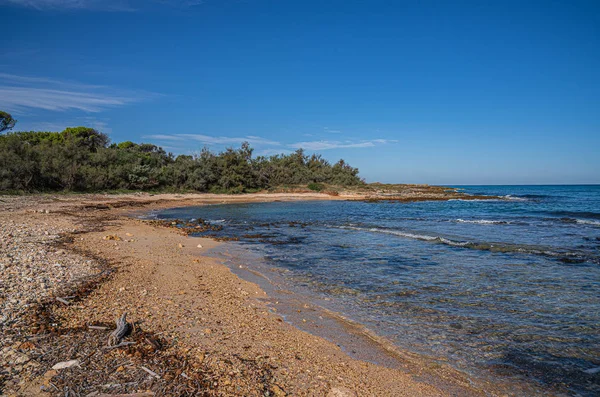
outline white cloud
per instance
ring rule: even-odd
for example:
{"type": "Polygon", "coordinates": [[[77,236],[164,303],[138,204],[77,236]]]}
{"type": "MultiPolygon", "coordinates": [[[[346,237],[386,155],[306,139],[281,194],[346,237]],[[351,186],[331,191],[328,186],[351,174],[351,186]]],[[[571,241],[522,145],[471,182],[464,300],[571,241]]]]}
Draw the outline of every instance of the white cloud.
{"type": "Polygon", "coordinates": [[[330,127],[323,127],[323,129],[326,133],[337,134],[341,134],[342,132],[341,130],[329,128],[330,127]]]}
{"type": "Polygon", "coordinates": [[[94,117],[89,117],[78,117],[71,119],[60,120],[51,122],[30,122],[24,121],[23,123],[19,122],[19,130],[24,131],[48,131],[59,132],[69,127],[84,126],[93,128],[99,131],[110,135],[112,133],[112,129],[107,121],[98,119],[94,117]]]}
{"type": "Polygon", "coordinates": [[[102,1],[104,0],[0,0],[0,4],[12,4],[40,10],[55,9],[88,9],[99,10],[122,11],[133,11],[136,9],[130,6],[128,1],[114,0],[102,1]]]}
{"type": "Polygon", "coordinates": [[[292,150],[277,148],[271,148],[269,149],[264,149],[255,151],[255,155],[260,156],[266,156],[266,157],[274,155],[285,154],[289,154],[294,152],[292,150]]]}
{"type": "Polygon", "coordinates": [[[238,145],[244,142],[248,142],[252,145],[275,146],[279,146],[282,144],[279,142],[256,136],[235,137],[213,136],[201,134],[156,134],[147,136],[145,137],[158,140],[175,141],[191,140],[209,145],[238,145]]]}
{"type": "Polygon", "coordinates": [[[86,112],[98,112],[107,108],[121,106],[158,96],[152,93],[117,90],[110,87],[90,85],[67,81],[63,81],[40,77],[22,76],[4,73],[0,73],[0,108],[20,114],[29,108],[57,111],[78,110],[86,112]]]}
{"type": "Polygon", "coordinates": [[[54,10],[58,9],[81,10],[113,11],[118,12],[129,12],[150,6],[153,4],[162,5],[179,8],[186,8],[196,6],[202,4],[203,0],[108,0],[0,0],[0,5],[5,4],[11,4],[41,10],[54,10]]]}
{"type": "Polygon", "coordinates": [[[257,155],[268,155],[286,153],[290,153],[295,149],[300,148],[311,151],[319,151],[335,149],[354,148],[368,148],[398,142],[395,140],[379,139],[355,141],[331,141],[325,140],[296,142],[291,144],[285,144],[265,138],[256,136],[235,137],[213,136],[202,134],[154,134],[143,137],[159,141],[176,142],[187,142],[194,141],[208,145],[231,145],[235,146],[239,145],[243,142],[249,142],[251,146],[260,148],[256,152],[257,155]]]}
{"type": "Polygon", "coordinates": [[[367,148],[385,144],[393,143],[398,142],[394,140],[377,139],[371,140],[355,142],[349,141],[342,142],[338,141],[329,141],[325,140],[315,141],[309,141],[299,142],[288,145],[289,147],[299,149],[297,148],[302,148],[307,150],[316,151],[328,150],[332,149],[355,148],[367,148]]]}

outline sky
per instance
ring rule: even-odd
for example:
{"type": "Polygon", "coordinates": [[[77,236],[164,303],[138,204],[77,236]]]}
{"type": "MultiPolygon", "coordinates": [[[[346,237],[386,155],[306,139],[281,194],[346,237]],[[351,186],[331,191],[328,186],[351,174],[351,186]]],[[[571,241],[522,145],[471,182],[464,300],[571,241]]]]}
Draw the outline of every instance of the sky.
{"type": "Polygon", "coordinates": [[[86,125],[107,133],[114,143],[127,140],[155,143],[176,154],[196,153],[205,145],[217,151],[249,141],[258,156],[292,152],[300,147],[334,161],[344,157],[369,182],[449,184],[561,184],[600,183],[600,1],[491,1],[183,0],[0,0],[0,110],[10,111],[18,121],[15,130],[60,131],[68,126],[86,125]]]}

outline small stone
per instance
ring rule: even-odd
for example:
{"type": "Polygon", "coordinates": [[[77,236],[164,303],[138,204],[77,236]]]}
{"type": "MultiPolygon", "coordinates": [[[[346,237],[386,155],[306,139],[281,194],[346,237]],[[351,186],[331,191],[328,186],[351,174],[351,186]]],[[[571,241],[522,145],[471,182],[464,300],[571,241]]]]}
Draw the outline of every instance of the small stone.
{"type": "Polygon", "coordinates": [[[276,384],[272,384],[270,388],[270,389],[276,397],[283,397],[287,395],[287,394],[281,387],[276,384]]]}
{"type": "Polygon", "coordinates": [[[185,246],[183,244],[179,243],[178,246],[179,248],[183,248],[185,246]]]}
{"type": "Polygon", "coordinates": [[[60,362],[56,364],[51,368],[55,370],[56,370],[68,368],[74,366],[79,366],[79,360],[70,360],[68,361],[60,362]]]}
{"type": "Polygon", "coordinates": [[[197,248],[203,248],[203,247],[200,243],[199,245],[198,243],[197,248]]]}
{"type": "Polygon", "coordinates": [[[356,397],[355,393],[349,389],[344,387],[333,387],[329,392],[326,397],[356,397]]]}
{"type": "Polygon", "coordinates": [[[30,357],[24,354],[22,354],[16,353],[17,357],[14,361],[13,359],[13,364],[17,365],[24,364],[30,361],[30,357]]]}
{"type": "Polygon", "coordinates": [[[53,369],[48,371],[44,374],[44,378],[49,379],[50,379],[59,373],[58,372],[58,371],[53,369]]]}

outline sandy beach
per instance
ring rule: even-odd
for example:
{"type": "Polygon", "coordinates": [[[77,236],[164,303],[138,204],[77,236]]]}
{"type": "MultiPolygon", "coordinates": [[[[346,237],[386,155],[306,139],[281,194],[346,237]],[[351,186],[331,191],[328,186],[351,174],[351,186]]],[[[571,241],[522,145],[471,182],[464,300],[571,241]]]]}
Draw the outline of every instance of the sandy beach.
{"type": "Polygon", "coordinates": [[[89,396],[147,395],[332,396],[457,396],[483,395],[487,385],[473,386],[465,376],[445,366],[425,362],[408,354],[395,356],[396,366],[384,366],[352,358],[334,343],[291,326],[273,310],[266,292],[257,285],[239,278],[219,261],[203,254],[221,243],[209,239],[188,237],[175,230],[130,217],[134,211],[215,203],[265,201],[358,199],[362,197],[334,196],[312,193],[308,194],[202,195],[127,195],[5,196],[1,197],[2,251],[0,257],[2,323],[0,391],[9,396],[56,395],[89,396]],[[133,325],[133,331],[119,347],[106,347],[116,319],[124,313],[133,325]]]}

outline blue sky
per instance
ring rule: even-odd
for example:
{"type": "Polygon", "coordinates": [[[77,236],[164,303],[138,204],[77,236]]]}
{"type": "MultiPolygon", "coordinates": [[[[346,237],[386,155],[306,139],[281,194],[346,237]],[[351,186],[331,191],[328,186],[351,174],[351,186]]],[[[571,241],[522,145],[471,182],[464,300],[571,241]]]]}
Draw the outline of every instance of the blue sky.
{"type": "Polygon", "coordinates": [[[61,130],[67,126],[88,125],[108,133],[113,141],[133,140],[156,143],[175,153],[191,153],[206,145],[216,150],[249,141],[258,154],[282,153],[301,147],[321,153],[332,161],[343,158],[359,168],[367,181],[449,184],[600,183],[600,1],[395,1],[129,0],[0,0],[0,108],[11,112],[19,121],[17,130],[61,130]]]}

